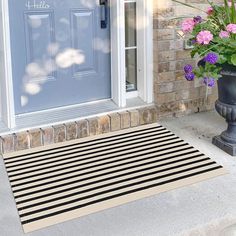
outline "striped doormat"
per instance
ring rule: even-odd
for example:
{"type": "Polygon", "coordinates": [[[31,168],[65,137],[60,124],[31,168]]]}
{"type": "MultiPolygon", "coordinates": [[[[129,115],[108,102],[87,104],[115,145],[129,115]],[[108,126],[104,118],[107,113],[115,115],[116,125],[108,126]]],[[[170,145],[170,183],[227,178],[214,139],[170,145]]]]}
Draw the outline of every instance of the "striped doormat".
{"type": "Polygon", "coordinates": [[[160,125],[154,124],[82,139],[30,150],[17,152],[13,154],[5,154],[3,157],[21,221],[25,232],[28,232],[61,222],[109,208],[179,187],[191,184],[227,173],[221,166],[160,125]]]}

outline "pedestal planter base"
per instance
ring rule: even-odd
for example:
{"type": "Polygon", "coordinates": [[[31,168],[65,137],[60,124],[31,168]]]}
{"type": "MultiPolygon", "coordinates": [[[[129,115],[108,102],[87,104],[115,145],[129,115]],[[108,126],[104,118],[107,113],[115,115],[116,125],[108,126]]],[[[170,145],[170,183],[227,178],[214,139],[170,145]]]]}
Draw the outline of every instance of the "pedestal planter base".
{"type": "MultiPolygon", "coordinates": [[[[216,111],[225,119],[228,125],[227,130],[226,130],[219,136],[214,137],[213,140],[213,144],[216,144],[215,145],[229,154],[233,156],[236,156],[236,103],[232,101],[232,96],[227,97],[226,95],[222,97],[222,91],[219,91],[219,99],[221,99],[222,100],[217,100],[215,104],[216,111]],[[227,99],[229,99],[229,101],[227,104],[227,99]]],[[[233,87],[231,84],[231,88],[233,87]]]]}
{"type": "Polygon", "coordinates": [[[231,144],[222,140],[221,136],[219,135],[220,136],[215,136],[212,141],[212,143],[224,151],[232,156],[236,156],[236,144],[231,144]]]}
{"type": "Polygon", "coordinates": [[[230,65],[226,63],[221,65],[222,69],[220,73],[222,77],[217,80],[218,88],[218,99],[215,104],[216,111],[224,118],[228,126],[226,130],[222,132],[220,136],[213,137],[213,142],[216,146],[233,156],[236,156],[236,66],[230,65]]]}

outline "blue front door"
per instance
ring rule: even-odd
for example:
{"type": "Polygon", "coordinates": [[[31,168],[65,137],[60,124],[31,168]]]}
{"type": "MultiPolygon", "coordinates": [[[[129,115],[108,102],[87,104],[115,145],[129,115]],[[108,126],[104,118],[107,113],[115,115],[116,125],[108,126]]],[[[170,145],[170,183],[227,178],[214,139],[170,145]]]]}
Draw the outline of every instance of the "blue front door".
{"type": "Polygon", "coordinates": [[[109,42],[110,36],[109,25],[102,25],[100,20],[104,20],[104,16],[105,8],[100,6],[100,0],[9,0],[10,27],[13,77],[15,108],[16,114],[31,112],[64,106],[83,103],[98,100],[111,98],[110,61],[110,51],[109,42]]]}

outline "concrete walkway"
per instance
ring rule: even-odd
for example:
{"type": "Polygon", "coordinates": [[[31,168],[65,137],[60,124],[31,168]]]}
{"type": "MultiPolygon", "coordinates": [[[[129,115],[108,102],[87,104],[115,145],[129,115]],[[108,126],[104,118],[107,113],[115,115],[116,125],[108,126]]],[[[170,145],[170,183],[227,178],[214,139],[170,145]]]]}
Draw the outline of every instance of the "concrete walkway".
{"type": "MultiPolygon", "coordinates": [[[[223,120],[214,112],[192,115],[187,117],[175,119],[170,119],[160,122],[162,124],[213,159],[224,166],[230,174],[190,186],[160,194],[156,196],[134,202],[118,207],[84,217],[60,224],[28,234],[31,236],[170,236],[175,235],[180,236],[218,236],[222,230],[226,227],[236,223],[236,157],[231,157],[211,144],[211,140],[212,136],[221,133],[226,126],[223,120]]],[[[2,159],[0,159],[0,236],[17,236],[24,235],[21,226],[3,163],[2,159]]],[[[234,235],[226,232],[224,236],[234,235]]]]}

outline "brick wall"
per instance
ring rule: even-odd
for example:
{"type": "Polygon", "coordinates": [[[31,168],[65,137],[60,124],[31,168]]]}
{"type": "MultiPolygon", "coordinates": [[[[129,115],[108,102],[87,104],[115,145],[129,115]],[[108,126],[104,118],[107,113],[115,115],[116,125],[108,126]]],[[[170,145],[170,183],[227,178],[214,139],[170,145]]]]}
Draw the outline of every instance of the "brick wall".
{"type": "MultiPolygon", "coordinates": [[[[161,117],[172,116],[180,116],[192,113],[214,109],[214,103],[217,97],[217,88],[211,89],[210,88],[208,97],[206,100],[206,88],[197,80],[194,82],[189,82],[184,79],[183,66],[188,63],[189,64],[196,65],[196,60],[191,59],[189,50],[184,50],[184,41],[178,34],[179,30],[180,20],[172,19],[179,16],[188,15],[188,16],[201,15],[200,11],[186,7],[177,3],[174,3],[170,0],[156,0],[154,3],[154,95],[156,104],[161,117]]],[[[193,4],[199,8],[204,9],[208,8],[207,0],[180,0],[183,2],[193,4]]],[[[215,3],[220,3],[224,0],[216,0],[215,3]]]]}
{"type": "Polygon", "coordinates": [[[156,107],[152,106],[143,108],[123,111],[122,111],[88,119],[86,119],[68,123],[64,123],[59,125],[46,127],[38,129],[33,129],[15,133],[3,136],[0,137],[0,153],[8,153],[52,144],[86,137],[120,130],[138,126],[153,123],[158,121],[158,115],[156,107]]]}

